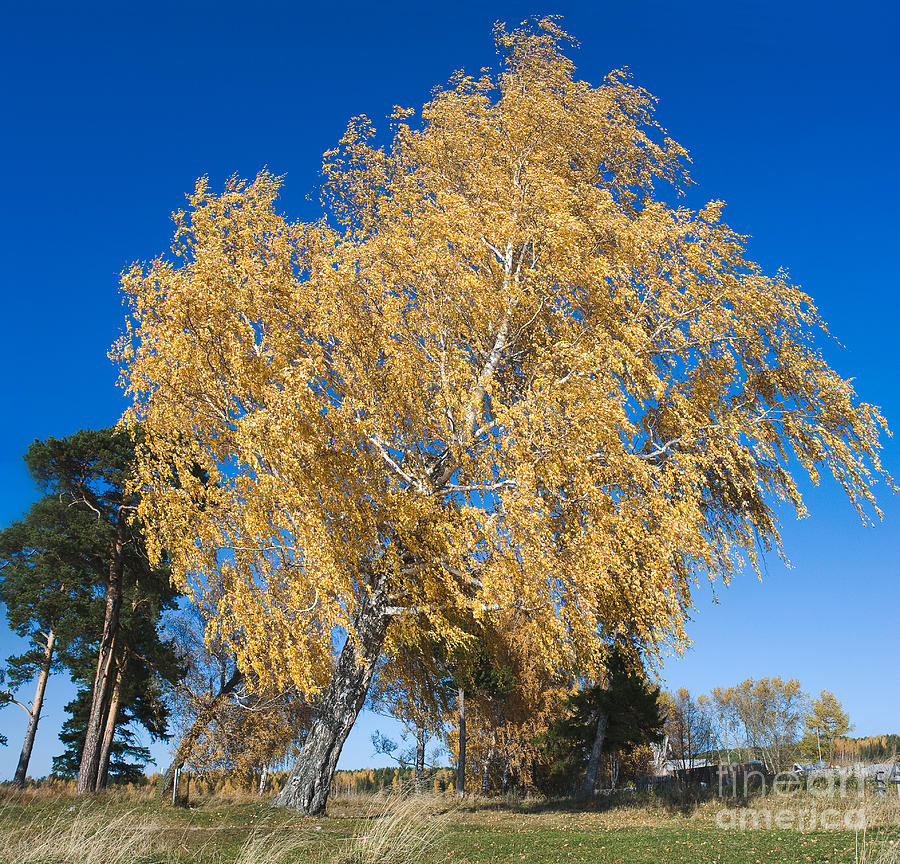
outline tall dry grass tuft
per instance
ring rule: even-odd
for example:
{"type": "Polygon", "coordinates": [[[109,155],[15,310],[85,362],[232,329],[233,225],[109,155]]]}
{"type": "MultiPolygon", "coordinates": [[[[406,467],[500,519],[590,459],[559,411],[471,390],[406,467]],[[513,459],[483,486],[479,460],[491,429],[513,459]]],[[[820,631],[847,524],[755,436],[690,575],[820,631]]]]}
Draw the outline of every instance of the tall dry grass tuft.
{"type": "Polygon", "coordinates": [[[855,864],[900,864],[900,808],[895,800],[868,802],[864,810],[864,822],[862,830],[856,832],[856,843],[855,864]]]}
{"type": "MultiPolygon", "coordinates": [[[[299,833],[283,832],[276,833],[271,831],[257,830],[243,844],[232,864],[294,864],[308,860],[310,843],[309,838],[299,833]]],[[[220,858],[219,864],[226,864],[220,858]]]]}
{"type": "Polygon", "coordinates": [[[211,864],[294,864],[312,861],[321,864],[424,864],[433,854],[449,813],[448,800],[442,797],[397,793],[375,795],[366,810],[359,814],[356,830],[349,837],[341,830],[316,831],[312,824],[287,826],[278,823],[258,826],[236,852],[221,848],[220,826],[182,824],[178,827],[133,808],[123,813],[117,802],[92,800],[65,805],[65,798],[53,809],[41,806],[45,802],[25,796],[0,802],[0,864],[146,864],[164,862],[207,862],[211,864]]]}
{"type": "Polygon", "coordinates": [[[376,795],[357,832],[345,845],[329,855],[323,864],[409,864],[427,861],[435,856],[439,839],[444,833],[449,810],[447,797],[436,795],[411,794],[409,790],[401,790],[382,795],[376,795]]]}
{"type": "Polygon", "coordinates": [[[354,834],[348,837],[311,836],[306,832],[275,832],[262,828],[255,831],[242,846],[232,864],[290,864],[313,861],[317,864],[424,864],[434,857],[437,844],[445,829],[446,819],[450,812],[447,799],[438,795],[414,795],[405,790],[373,795],[366,810],[359,814],[359,825],[354,834]]]}
{"type": "Polygon", "coordinates": [[[856,845],[855,864],[900,864],[900,839],[894,836],[886,836],[885,832],[870,832],[865,829],[856,836],[856,845]]]}
{"type": "Polygon", "coordinates": [[[96,809],[94,804],[89,811],[86,807],[74,808],[51,815],[44,812],[27,819],[12,817],[0,807],[0,822],[4,827],[0,861],[21,864],[129,864],[145,860],[153,853],[159,829],[147,823],[132,812],[114,815],[96,809]]]}

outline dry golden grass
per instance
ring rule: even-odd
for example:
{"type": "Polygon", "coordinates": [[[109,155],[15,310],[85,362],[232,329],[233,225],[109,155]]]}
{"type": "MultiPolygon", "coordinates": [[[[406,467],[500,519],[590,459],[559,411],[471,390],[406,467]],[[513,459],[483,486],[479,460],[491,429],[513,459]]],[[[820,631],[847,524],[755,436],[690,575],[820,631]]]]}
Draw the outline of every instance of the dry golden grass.
{"type": "MultiPolygon", "coordinates": [[[[349,835],[334,837],[322,836],[323,843],[315,844],[307,832],[287,832],[264,828],[254,831],[239,850],[232,864],[288,864],[311,861],[321,864],[423,864],[433,857],[446,824],[448,798],[441,796],[414,796],[402,791],[370,796],[363,812],[356,812],[356,830],[349,835]]],[[[359,800],[355,804],[359,810],[359,800]]]]}
{"type": "MultiPolygon", "coordinates": [[[[310,844],[308,837],[289,833],[282,833],[275,837],[271,831],[255,831],[238,850],[236,857],[228,859],[228,864],[293,864],[297,862],[309,860],[310,844]]],[[[226,864],[225,859],[219,859],[222,864],[226,864]]]]}
{"type": "MultiPolygon", "coordinates": [[[[57,779],[52,777],[36,781],[29,780],[22,790],[13,789],[11,785],[4,783],[0,785],[0,801],[38,802],[42,801],[53,802],[65,797],[76,798],[76,780],[57,779]]],[[[139,784],[114,784],[94,797],[100,800],[109,801],[127,801],[137,803],[155,800],[156,784],[147,783],[139,784]]]]}
{"type": "Polygon", "coordinates": [[[407,864],[448,859],[493,864],[501,858],[546,864],[578,850],[578,861],[644,861],[660,843],[685,853],[665,860],[694,863],[725,853],[732,861],[757,861],[763,846],[775,861],[810,861],[803,856],[827,846],[834,860],[855,864],[900,864],[900,849],[891,840],[900,836],[900,803],[895,799],[822,798],[806,793],[729,802],[649,795],[641,798],[597,799],[591,808],[558,802],[468,798],[460,805],[450,796],[375,795],[367,799],[337,799],[329,805],[329,817],[311,818],[267,807],[258,800],[235,804],[212,798],[190,809],[161,806],[154,800],[135,800],[119,795],[86,800],[26,792],[0,795],[0,864],[377,864],[407,864]],[[857,835],[851,830],[784,831],[752,830],[768,826],[750,824],[750,830],[723,830],[716,820],[726,804],[732,812],[765,814],[780,809],[830,808],[841,819],[861,806],[865,824],[857,835]],[[686,844],[696,844],[696,853],[686,851],[686,844]]]}
{"type": "Polygon", "coordinates": [[[328,857],[327,864],[403,864],[426,861],[434,852],[438,841],[445,831],[452,805],[448,806],[451,800],[445,796],[415,795],[402,791],[374,797],[355,836],[344,846],[328,857]]]}
{"type": "Polygon", "coordinates": [[[158,826],[134,812],[114,813],[98,810],[96,803],[87,802],[78,808],[74,805],[49,817],[46,811],[38,812],[29,819],[15,818],[0,809],[0,821],[4,826],[1,860],[24,864],[133,864],[161,851],[166,851],[160,841],[161,830],[158,826]]]}
{"type": "Polygon", "coordinates": [[[374,796],[353,820],[345,818],[321,832],[320,820],[296,819],[284,824],[285,814],[277,814],[273,822],[265,817],[240,829],[232,824],[184,823],[194,815],[164,807],[156,818],[148,808],[122,810],[122,801],[63,799],[51,808],[49,796],[20,793],[0,805],[0,863],[5,864],[173,864],[189,861],[201,864],[297,864],[302,861],[323,864],[412,864],[428,861],[446,822],[448,799],[400,794],[374,796]]]}
{"type": "Polygon", "coordinates": [[[522,801],[510,802],[487,798],[469,797],[449,819],[453,826],[488,826],[497,831],[512,830],[525,818],[532,829],[566,830],[574,824],[589,829],[603,830],[661,828],[722,827],[721,814],[725,809],[739,817],[753,815],[747,822],[749,828],[776,827],[776,814],[785,811],[795,815],[799,826],[806,826],[813,815],[820,817],[827,810],[829,814],[825,830],[853,830],[866,823],[869,827],[900,827],[900,799],[859,798],[852,789],[843,795],[823,795],[821,791],[811,792],[805,789],[788,794],[773,794],[737,799],[720,799],[709,794],[700,797],[689,791],[685,794],[622,795],[596,799],[589,808],[573,802],[522,801]]]}
{"type": "Polygon", "coordinates": [[[871,800],[865,810],[865,817],[862,830],[857,832],[856,845],[855,864],[900,864],[900,801],[892,798],[871,800]]]}
{"type": "Polygon", "coordinates": [[[873,837],[867,830],[857,837],[857,846],[855,860],[856,864],[898,864],[900,860],[900,842],[896,837],[878,836],[873,837]]]}

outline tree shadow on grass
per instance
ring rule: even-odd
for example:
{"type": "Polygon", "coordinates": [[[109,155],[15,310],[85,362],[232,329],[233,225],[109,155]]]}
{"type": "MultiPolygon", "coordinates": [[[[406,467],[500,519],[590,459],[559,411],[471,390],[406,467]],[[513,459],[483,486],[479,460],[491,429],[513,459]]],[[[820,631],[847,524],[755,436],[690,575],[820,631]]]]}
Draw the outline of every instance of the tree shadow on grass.
{"type": "Polygon", "coordinates": [[[716,788],[686,785],[644,790],[627,789],[617,790],[603,790],[587,801],[573,797],[547,798],[525,798],[510,796],[499,798],[480,798],[468,799],[458,808],[464,812],[478,812],[491,811],[527,814],[548,814],[613,813],[617,811],[640,809],[660,812],[669,815],[689,816],[699,808],[717,799],[716,788]]]}

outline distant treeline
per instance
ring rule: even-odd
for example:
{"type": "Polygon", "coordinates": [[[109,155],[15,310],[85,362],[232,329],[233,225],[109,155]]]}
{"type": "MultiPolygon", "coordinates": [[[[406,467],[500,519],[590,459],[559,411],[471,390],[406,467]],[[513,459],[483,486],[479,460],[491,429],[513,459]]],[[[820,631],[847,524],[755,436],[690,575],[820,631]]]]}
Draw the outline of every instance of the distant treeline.
{"type": "MultiPolygon", "coordinates": [[[[353,770],[338,770],[332,782],[331,792],[332,796],[350,796],[412,786],[415,780],[415,772],[414,768],[385,767],[353,770]]],[[[444,792],[453,787],[455,782],[455,770],[449,767],[433,768],[427,773],[426,789],[436,792],[444,792]]]]}
{"type": "Polygon", "coordinates": [[[841,762],[883,762],[896,760],[900,751],[900,734],[881,734],[857,738],[849,737],[840,737],[835,740],[834,750],[837,757],[841,762]]]}

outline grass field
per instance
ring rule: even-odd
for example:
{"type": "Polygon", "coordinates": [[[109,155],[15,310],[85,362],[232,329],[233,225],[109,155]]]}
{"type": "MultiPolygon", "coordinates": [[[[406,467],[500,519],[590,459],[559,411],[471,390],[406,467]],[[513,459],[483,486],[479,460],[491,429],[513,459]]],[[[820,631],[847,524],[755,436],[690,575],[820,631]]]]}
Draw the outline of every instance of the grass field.
{"type": "MultiPolygon", "coordinates": [[[[849,811],[856,818],[865,807],[867,830],[803,830],[740,826],[743,813],[746,825],[766,825],[776,803],[766,799],[723,815],[717,801],[689,807],[651,800],[634,803],[601,802],[604,809],[521,802],[468,801],[460,807],[450,797],[342,799],[331,802],[327,818],[306,818],[268,808],[263,802],[209,800],[188,809],[157,805],[154,801],[112,796],[91,801],[27,793],[3,796],[0,805],[0,861],[21,864],[151,864],[287,864],[294,861],[315,864],[403,864],[428,861],[461,864],[500,864],[504,862],[653,862],[659,864],[759,864],[763,862],[862,862],[883,864],[900,862],[900,852],[891,841],[900,821],[900,806],[894,802],[848,802],[829,817],[836,823],[849,811]]],[[[822,809],[823,801],[792,799],[791,807],[806,814],[801,825],[809,825],[810,808],[822,809]]]]}

